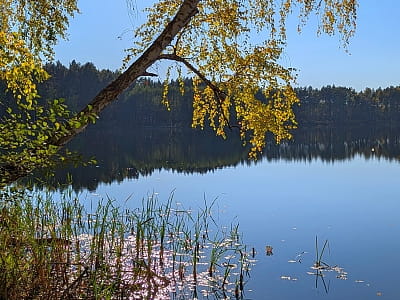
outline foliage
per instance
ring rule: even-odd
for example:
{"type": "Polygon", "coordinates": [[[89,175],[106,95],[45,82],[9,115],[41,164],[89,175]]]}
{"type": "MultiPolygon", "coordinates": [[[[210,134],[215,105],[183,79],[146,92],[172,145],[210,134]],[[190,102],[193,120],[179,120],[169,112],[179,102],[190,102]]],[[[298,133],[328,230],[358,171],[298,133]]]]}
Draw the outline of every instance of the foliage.
{"type": "Polygon", "coordinates": [[[0,105],[5,107],[6,113],[1,116],[0,131],[0,166],[2,173],[0,184],[11,181],[19,172],[27,173],[39,166],[48,166],[54,163],[49,157],[64,159],[62,154],[57,155],[58,147],[50,144],[49,139],[55,130],[65,129],[60,120],[69,119],[68,111],[62,100],[54,100],[45,105],[38,105],[37,82],[41,82],[49,77],[42,64],[43,58],[52,59],[53,49],[58,37],[65,37],[65,31],[68,25],[68,17],[72,16],[77,9],[75,0],[60,1],[49,1],[45,0],[33,1],[0,0],[0,81],[4,82],[5,88],[11,95],[6,102],[5,97],[0,98],[0,105]],[[9,168],[10,164],[14,168],[9,168]]]}
{"type": "MultiPolygon", "coordinates": [[[[76,0],[38,0],[34,1],[18,0],[0,0],[0,7],[2,8],[0,12],[0,32],[7,35],[13,33],[18,33],[20,41],[24,41],[33,56],[39,59],[42,54],[47,58],[52,58],[54,53],[53,49],[58,39],[66,37],[66,30],[69,24],[68,18],[73,16],[78,10],[76,0]]],[[[13,41],[8,41],[2,45],[6,46],[13,41]]],[[[26,77],[30,74],[26,72],[26,77]]]]}
{"type": "MultiPolygon", "coordinates": [[[[226,137],[226,128],[239,127],[242,140],[251,146],[250,156],[254,157],[264,148],[266,134],[271,131],[277,142],[291,137],[290,130],[297,127],[292,107],[299,101],[291,85],[295,79],[294,70],[281,65],[281,58],[286,42],[286,29],[288,16],[297,12],[300,30],[311,14],[316,13],[319,18],[318,32],[332,34],[338,31],[345,46],[354,31],[357,0],[287,0],[280,2],[272,0],[201,0],[158,0],[148,11],[148,20],[135,31],[136,41],[133,48],[129,50],[125,63],[126,67],[131,58],[135,58],[133,63],[79,112],[71,115],[62,100],[52,100],[47,104],[38,105],[35,81],[45,80],[47,76],[42,67],[43,62],[52,58],[54,46],[58,38],[64,38],[69,18],[77,12],[76,0],[51,0],[27,1],[21,0],[1,0],[0,21],[0,37],[2,44],[0,51],[0,79],[6,82],[7,88],[17,100],[15,105],[1,101],[7,108],[7,115],[2,117],[1,126],[2,136],[0,142],[1,147],[0,168],[3,183],[9,183],[39,167],[52,165],[56,159],[63,160],[65,155],[58,155],[58,150],[97,119],[104,108],[114,101],[130,84],[142,76],[155,75],[147,72],[148,68],[157,61],[168,59],[177,70],[180,93],[185,91],[181,68],[185,67],[193,76],[193,113],[192,126],[203,128],[206,122],[221,136],[226,137]],[[261,88],[262,97],[258,92],[261,88]],[[255,35],[258,41],[254,42],[255,35]]],[[[162,102],[169,108],[167,83],[165,84],[162,102]]]]}
{"type": "MultiPolygon", "coordinates": [[[[341,125],[376,124],[397,126],[400,122],[400,87],[393,86],[384,88],[372,89],[368,88],[358,92],[351,88],[336,86],[325,86],[321,88],[303,87],[295,88],[296,95],[302,104],[293,108],[299,128],[306,126],[325,125],[337,126],[341,125]]],[[[193,94],[192,78],[183,78],[184,90],[184,95],[181,94],[181,83],[177,80],[169,81],[168,99],[171,110],[167,111],[160,100],[163,93],[163,83],[146,78],[138,80],[120,96],[117,102],[109,106],[95,125],[99,130],[116,131],[126,128],[134,128],[138,126],[189,128],[192,122],[193,108],[192,104],[193,94]]],[[[110,82],[118,76],[118,72],[114,72],[107,70],[98,70],[92,63],[80,64],[74,61],[67,67],[58,62],[46,65],[45,70],[53,75],[37,87],[42,99],[38,99],[39,103],[44,103],[58,96],[66,99],[65,103],[71,111],[77,112],[86,105],[88,99],[93,97],[110,82]]],[[[237,139],[238,130],[234,130],[231,139],[237,139]]],[[[266,101],[259,91],[257,95],[262,101],[266,101]]],[[[234,123],[238,121],[232,115],[230,122],[234,123]]],[[[0,116],[5,113],[0,107],[0,116]]]]}
{"type": "MultiPolygon", "coordinates": [[[[163,90],[163,84],[149,79],[139,79],[113,104],[108,107],[94,126],[77,139],[68,145],[68,149],[81,153],[85,159],[95,156],[101,168],[93,167],[83,169],[72,166],[67,170],[74,175],[74,185],[95,189],[99,182],[121,181],[125,178],[135,178],[148,175],[160,167],[185,172],[208,172],[216,168],[245,162],[249,147],[241,147],[238,131],[228,132],[226,141],[216,136],[213,131],[206,127],[203,131],[190,129],[193,108],[191,102],[193,95],[191,79],[184,79],[185,95],[181,95],[178,81],[170,82],[168,97],[172,111],[167,111],[160,102],[163,90]]],[[[383,157],[393,159],[399,155],[397,132],[400,124],[400,87],[391,87],[365,90],[358,92],[350,88],[328,86],[318,89],[310,88],[295,88],[296,93],[302,104],[294,109],[299,127],[294,133],[294,142],[284,142],[283,146],[275,145],[273,140],[268,140],[261,158],[268,159],[311,160],[317,157],[325,161],[341,160],[359,154],[366,157],[383,157]]],[[[85,106],[87,100],[118,76],[118,72],[96,69],[92,63],[82,64],[72,62],[67,68],[60,63],[48,64],[44,68],[53,76],[37,86],[41,96],[38,103],[44,103],[58,95],[66,99],[66,104],[74,112],[85,106]]],[[[56,171],[55,181],[65,181],[65,176],[56,171]]],[[[6,112],[0,108],[0,116],[6,112]]]]}
{"type": "MultiPolygon", "coordinates": [[[[268,0],[250,0],[246,1],[230,0],[207,0],[198,2],[198,12],[159,58],[177,62],[176,67],[180,75],[182,66],[186,67],[193,75],[194,94],[193,99],[193,127],[203,127],[206,120],[218,135],[225,137],[225,128],[239,126],[243,141],[248,138],[252,146],[250,155],[254,156],[264,148],[266,132],[273,133],[277,142],[291,137],[290,130],[296,127],[296,123],[292,108],[298,99],[291,86],[295,79],[293,69],[283,67],[280,62],[281,56],[286,43],[286,23],[288,15],[298,9],[300,22],[299,30],[313,12],[318,13],[321,21],[317,32],[331,34],[338,30],[345,45],[354,31],[356,1],[312,1],[288,0],[280,2],[268,0]],[[238,124],[232,125],[231,115],[232,111],[238,124]],[[260,88],[266,101],[256,95],[260,88]],[[257,35],[259,42],[254,40],[257,35]]],[[[127,60],[141,53],[146,49],[174,15],[182,1],[157,1],[153,7],[148,9],[148,20],[135,31],[136,46],[130,50],[127,60]]],[[[163,102],[168,104],[165,93],[163,102]]],[[[169,88],[165,84],[165,91],[169,88]]]]}

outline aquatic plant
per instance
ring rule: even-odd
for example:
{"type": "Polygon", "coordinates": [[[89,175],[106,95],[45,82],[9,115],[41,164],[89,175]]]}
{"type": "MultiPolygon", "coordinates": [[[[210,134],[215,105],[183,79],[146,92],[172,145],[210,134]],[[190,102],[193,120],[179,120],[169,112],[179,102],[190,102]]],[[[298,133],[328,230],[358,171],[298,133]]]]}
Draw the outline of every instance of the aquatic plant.
{"type": "Polygon", "coordinates": [[[140,207],[133,209],[117,207],[115,201],[110,198],[104,199],[90,209],[84,207],[77,196],[66,191],[57,202],[50,193],[38,193],[10,188],[0,192],[0,299],[150,299],[189,298],[212,295],[216,297],[232,297],[239,298],[243,294],[245,279],[251,266],[247,259],[248,255],[235,225],[228,230],[218,226],[212,217],[212,206],[206,205],[195,213],[190,210],[172,206],[173,195],[163,204],[153,195],[143,199],[140,207]]]}
{"type": "Polygon", "coordinates": [[[329,248],[328,240],[325,240],[324,244],[320,253],[319,254],[318,239],[317,235],[315,241],[316,255],[316,259],[314,264],[315,268],[321,269],[324,268],[329,267],[329,265],[322,261],[323,256],[326,248],[328,246],[329,248]]]}
{"type": "Polygon", "coordinates": [[[318,238],[316,235],[315,242],[315,248],[316,256],[314,264],[311,268],[315,272],[307,272],[307,274],[316,276],[315,281],[315,288],[318,288],[318,283],[319,277],[323,284],[325,292],[328,293],[330,285],[327,285],[324,278],[327,272],[332,272],[337,273],[336,278],[343,280],[347,280],[347,272],[345,272],[343,268],[336,265],[332,266],[328,264],[322,260],[326,249],[329,248],[329,243],[326,239],[321,250],[319,253],[318,238]]]}

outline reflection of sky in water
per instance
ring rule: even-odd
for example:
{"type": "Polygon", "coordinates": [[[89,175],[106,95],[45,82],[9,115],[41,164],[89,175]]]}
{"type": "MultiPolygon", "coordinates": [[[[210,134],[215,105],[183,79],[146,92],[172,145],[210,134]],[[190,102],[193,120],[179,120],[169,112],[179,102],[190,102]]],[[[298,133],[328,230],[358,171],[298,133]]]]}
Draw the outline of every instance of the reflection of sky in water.
{"type": "Polygon", "coordinates": [[[167,199],[171,191],[175,188],[175,201],[192,208],[201,206],[204,198],[210,202],[218,196],[219,219],[225,223],[236,217],[246,242],[257,249],[258,264],[253,270],[248,287],[254,291],[246,295],[250,299],[371,299],[381,295],[386,299],[398,299],[400,292],[398,274],[400,249],[399,192],[400,164],[383,160],[368,160],[358,157],[350,161],[326,163],[317,160],[310,163],[300,162],[262,162],[252,166],[241,166],[219,170],[203,175],[186,175],[165,171],[155,172],[148,177],[125,181],[120,184],[100,186],[96,193],[122,199],[133,196],[126,204],[133,207],[139,205],[142,197],[154,191],[158,193],[160,199],[167,199]],[[337,280],[335,272],[324,279],[330,290],[326,296],[321,280],[315,290],[315,276],[307,274],[314,258],[316,234],[319,239],[321,248],[325,239],[329,239],[330,251],[324,254],[325,262],[342,267],[348,272],[348,280],[337,280]],[[309,252],[303,255],[302,263],[287,263],[303,251],[309,252]],[[273,246],[274,256],[265,256],[265,245],[273,246]],[[290,276],[298,281],[281,279],[281,276],[290,276]]]}

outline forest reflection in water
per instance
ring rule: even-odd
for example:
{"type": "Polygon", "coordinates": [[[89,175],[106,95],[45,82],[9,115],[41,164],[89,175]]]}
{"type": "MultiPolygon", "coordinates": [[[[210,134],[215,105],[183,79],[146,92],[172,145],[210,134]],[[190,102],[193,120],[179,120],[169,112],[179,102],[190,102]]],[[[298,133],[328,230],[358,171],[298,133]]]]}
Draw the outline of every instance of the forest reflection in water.
{"type": "Polygon", "coordinates": [[[79,190],[84,189],[95,190],[100,183],[120,182],[127,178],[137,178],[150,175],[156,170],[164,169],[187,174],[212,172],[213,170],[245,164],[256,164],[265,160],[306,161],[319,160],[330,163],[337,161],[348,160],[360,155],[366,158],[380,158],[390,160],[400,160],[400,139],[399,128],[364,126],[357,127],[322,127],[302,128],[295,130],[293,140],[287,141],[277,144],[272,139],[268,140],[264,151],[257,161],[247,159],[248,147],[243,146],[236,132],[231,132],[226,140],[215,136],[214,132],[191,129],[142,127],[144,128],[120,128],[112,130],[106,128],[102,129],[92,128],[85,132],[75,141],[71,144],[70,149],[79,153],[86,159],[93,157],[98,161],[95,165],[84,167],[68,167],[56,171],[53,182],[64,183],[67,173],[72,176],[74,189],[79,190]]]}
{"type": "Polygon", "coordinates": [[[237,215],[245,242],[254,252],[257,261],[251,271],[251,279],[246,286],[247,296],[253,299],[321,299],[355,299],[370,299],[383,295],[389,299],[398,294],[396,269],[391,267],[397,258],[400,247],[398,240],[399,227],[398,182],[400,151],[400,136],[398,128],[373,126],[300,128],[294,132],[294,140],[277,145],[269,139],[263,155],[256,161],[248,161],[247,150],[233,132],[226,141],[217,137],[211,132],[188,129],[168,128],[126,128],[121,130],[94,127],[85,133],[72,146],[72,150],[81,152],[86,158],[95,156],[98,164],[90,167],[65,169],[56,173],[54,180],[63,181],[67,172],[72,173],[73,187],[77,190],[82,190],[86,204],[90,205],[93,198],[109,195],[118,199],[129,199],[129,202],[117,202],[135,207],[137,200],[152,191],[164,200],[174,189],[174,200],[188,207],[199,207],[204,199],[218,199],[218,221],[229,222],[237,215]],[[329,268],[322,270],[324,280],[313,267],[315,263],[315,239],[317,235],[320,241],[318,249],[322,250],[324,241],[329,239],[329,251],[324,252],[323,261],[329,264],[329,268]],[[268,246],[273,247],[273,255],[268,255],[268,246]]]}

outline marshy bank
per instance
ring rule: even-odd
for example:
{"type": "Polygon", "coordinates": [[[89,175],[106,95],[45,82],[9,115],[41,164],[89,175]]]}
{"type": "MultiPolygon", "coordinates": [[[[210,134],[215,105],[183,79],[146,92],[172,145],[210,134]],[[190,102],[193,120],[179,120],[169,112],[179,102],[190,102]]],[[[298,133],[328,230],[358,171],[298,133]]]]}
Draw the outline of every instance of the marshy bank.
{"type": "Polygon", "coordinates": [[[213,216],[213,202],[209,204],[205,201],[203,207],[197,210],[184,209],[173,202],[173,195],[166,201],[161,203],[154,194],[143,199],[141,207],[130,209],[118,206],[112,198],[104,199],[89,209],[82,205],[79,198],[71,192],[63,192],[61,199],[55,200],[50,192],[32,192],[25,190],[10,188],[0,192],[0,299],[181,299],[213,296],[217,298],[242,298],[245,291],[245,284],[254,261],[250,258],[251,250],[246,248],[238,231],[238,225],[221,226],[216,223],[213,216]]]}

